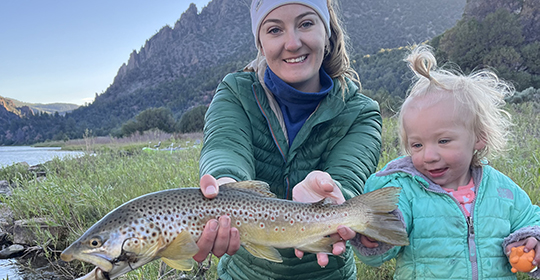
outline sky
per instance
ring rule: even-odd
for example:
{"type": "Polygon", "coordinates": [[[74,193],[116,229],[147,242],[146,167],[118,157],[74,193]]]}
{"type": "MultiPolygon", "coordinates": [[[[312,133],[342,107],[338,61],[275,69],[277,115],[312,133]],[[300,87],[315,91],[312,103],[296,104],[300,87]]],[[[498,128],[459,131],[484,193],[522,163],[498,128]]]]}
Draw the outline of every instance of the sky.
{"type": "Polygon", "coordinates": [[[191,3],[195,3],[199,11],[211,0],[49,0],[1,0],[0,5],[0,96],[10,98],[29,103],[70,103],[81,105],[94,101],[96,93],[101,94],[111,85],[121,65],[127,62],[133,50],[139,51],[150,38],[166,25],[173,27],[176,22],[191,3]]]}

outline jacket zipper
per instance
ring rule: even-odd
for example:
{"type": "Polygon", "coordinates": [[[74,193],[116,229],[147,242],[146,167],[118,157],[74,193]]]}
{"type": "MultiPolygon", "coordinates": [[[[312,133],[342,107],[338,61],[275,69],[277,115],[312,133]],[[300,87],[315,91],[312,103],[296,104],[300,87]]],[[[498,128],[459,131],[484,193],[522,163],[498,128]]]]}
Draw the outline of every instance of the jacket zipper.
{"type": "Polygon", "coordinates": [[[474,208],[476,200],[476,195],[471,204],[471,210],[470,212],[471,216],[467,216],[465,212],[461,207],[458,202],[456,198],[444,191],[433,190],[425,187],[423,187],[427,190],[431,192],[448,195],[456,204],[461,211],[465,218],[468,230],[467,239],[468,246],[469,252],[469,260],[471,264],[472,274],[472,280],[478,280],[478,268],[476,251],[475,236],[473,218],[474,208]]]}

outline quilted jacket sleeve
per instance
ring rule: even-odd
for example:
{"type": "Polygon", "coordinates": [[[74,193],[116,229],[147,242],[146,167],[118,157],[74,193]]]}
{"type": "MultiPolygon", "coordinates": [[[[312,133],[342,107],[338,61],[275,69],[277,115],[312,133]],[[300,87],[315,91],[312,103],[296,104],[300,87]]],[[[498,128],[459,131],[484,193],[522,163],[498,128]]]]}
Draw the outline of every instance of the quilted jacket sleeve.
{"type": "Polygon", "coordinates": [[[254,178],[254,163],[251,140],[252,138],[252,131],[248,117],[240,101],[238,85],[234,74],[228,74],[218,86],[216,93],[205,116],[204,137],[204,145],[201,152],[199,163],[200,171],[200,175],[210,174],[217,178],[224,177],[230,177],[238,181],[246,180],[254,178]]]}
{"type": "Polygon", "coordinates": [[[369,176],[376,170],[380,154],[381,144],[382,116],[381,118],[378,103],[362,95],[358,95],[354,105],[348,104],[347,107],[353,108],[357,106],[360,108],[348,132],[332,149],[326,162],[325,171],[332,175],[335,181],[339,182],[345,199],[349,199],[364,192],[364,184],[369,176]]]}

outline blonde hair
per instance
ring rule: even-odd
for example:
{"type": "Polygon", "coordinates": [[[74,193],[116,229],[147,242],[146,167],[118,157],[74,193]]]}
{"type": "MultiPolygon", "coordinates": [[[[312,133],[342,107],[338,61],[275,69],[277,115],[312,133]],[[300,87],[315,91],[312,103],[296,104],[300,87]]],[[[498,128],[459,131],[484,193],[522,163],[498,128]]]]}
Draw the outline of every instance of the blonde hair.
{"type": "Polygon", "coordinates": [[[512,125],[510,114],[501,108],[505,105],[504,98],[513,94],[514,89],[511,85],[499,79],[496,74],[488,70],[476,71],[466,76],[457,70],[449,70],[438,68],[431,47],[423,45],[415,48],[406,59],[410,67],[416,75],[416,80],[411,87],[399,113],[399,131],[401,148],[404,153],[410,154],[409,146],[407,142],[407,134],[403,125],[403,113],[409,104],[419,97],[433,97],[435,101],[449,97],[453,99],[459,115],[477,139],[483,140],[486,144],[484,148],[475,152],[471,161],[471,166],[481,166],[483,159],[502,153],[505,149],[510,133],[508,128],[512,125]]]}
{"type": "Polygon", "coordinates": [[[336,11],[338,8],[337,3],[332,0],[328,0],[328,8],[330,16],[330,23],[331,35],[329,39],[328,51],[326,52],[323,61],[322,66],[331,78],[338,78],[343,90],[344,89],[348,89],[345,77],[355,82],[360,88],[361,86],[357,72],[351,67],[349,56],[347,50],[347,45],[346,41],[348,38],[342,26],[341,21],[337,15],[336,11]]]}

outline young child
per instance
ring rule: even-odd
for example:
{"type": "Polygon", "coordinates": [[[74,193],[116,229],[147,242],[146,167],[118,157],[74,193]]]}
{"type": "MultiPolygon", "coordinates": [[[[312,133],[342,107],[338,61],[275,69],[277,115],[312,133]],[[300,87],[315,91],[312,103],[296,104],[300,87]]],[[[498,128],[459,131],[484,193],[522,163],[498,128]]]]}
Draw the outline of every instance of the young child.
{"type": "MultiPolygon", "coordinates": [[[[525,251],[536,250],[533,265],[540,263],[540,208],[532,203],[527,194],[509,178],[487,164],[484,158],[503,151],[506,141],[510,122],[508,113],[501,109],[505,95],[511,93],[512,88],[498,79],[496,75],[488,71],[481,71],[467,76],[437,68],[436,61],[429,47],[423,46],[415,49],[406,59],[418,78],[403,105],[399,115],[400,138],[403,151],[408,155],[391,161],[383,170],[370,176],[365,186],[366,192],[389,186],[402,186],[399,208],[410,239],[410,246],[393,247],[375,241],[365,236],[358,236],[351,241],[360,260],[369,265],[377,266],[397,256],[397,263],[394,279],[515,279],[507,257],[512,247],[526,245],[525,251]]],[[[538,270],[530,276],[540,277],[538,270]]]]}

